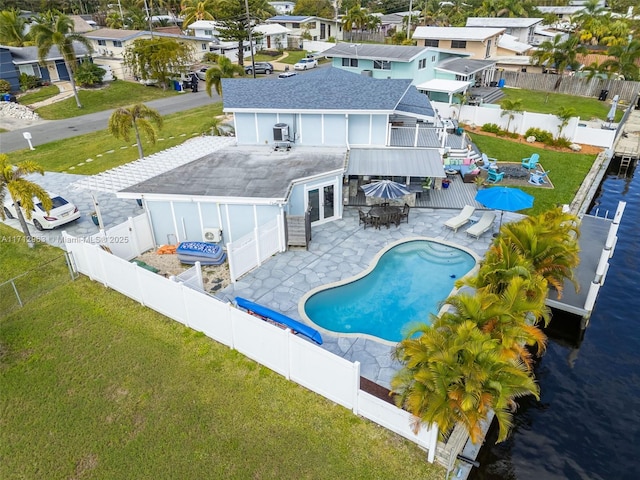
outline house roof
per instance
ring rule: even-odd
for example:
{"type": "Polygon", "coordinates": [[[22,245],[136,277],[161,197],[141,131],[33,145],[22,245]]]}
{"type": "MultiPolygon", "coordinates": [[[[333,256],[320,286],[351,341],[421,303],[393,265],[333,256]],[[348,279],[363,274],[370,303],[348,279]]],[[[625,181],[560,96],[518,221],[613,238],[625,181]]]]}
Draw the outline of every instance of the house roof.
{"type": "Polygon", "coordinates": [[[323,55],[327,57],[360,58],[366,59],[385,60],[403,62],[410,62],[429,48],[427,47],[393,45],[339,43],[335,46],[323,51],[323,55]]]}
{"type": "Polygon", "coordinates": [[[278,151],[266,146],[229,146],[179,167],[122,190],[120,197],[144,195],[176,195],[184,197],[205,197],[221,199],[248,199],[268,201],[273,203],[286,201],[292,182],[332,172],[343,172],[347,148],[318,148],[294,146],[290,151],[278,151]]]}
{"type": "Polygon", "coordinates": [[[349,112],[354,111],[377,111],[392,112],[398,109],[427,117],[433,117],[434,111],[426,95],[415,97],[416,90],[408,79],[377,79],[336,68],[330,67],[317,69],[308,73],[289,78],[286,82],[279,79],[244,79],[240,78],[222,79],[224,110],[229,112],[240,111],[270,111],[289,112],[312,111],[321,113],[327,111],[349,112]]]}
{"type": "Polygon", "coordinates": [[[467,90],[471,84],[470,82],[466,81],[439,79],[433,79],[416,86],[417,89],[422,91],[437,92],[441,92],[453,94],[467,90]]]}
{"type": "Polygon", "coordinates": [[[493,37],[500,34],[504,33],[505,28],[460,27],[441,27],[419,26],[414,30],[413,39],[427,39],[450,40],[482,41],[493,37]]]}
{"type": "Polygon", "coordinates": [[[291,32],[291,30],[279,24],[275,23],[273,24],[264,24],[258,25],[254,27],[253,31],[261,34],[266,36],[287,33],[291,32]]]}
{"type": "MultiPolygon", "coordinates": [[[[144,36],[151,36],[152,32],[141,30],[126,30],[103,28],[82,34],[87,38],[98,40],[110,40],[125,41],[144,36]]],[[[198,41],[210,41],[211,38],[190,36],[158,31],[153,30],[153,34],[154,36],[163,37],[175,38],[183,40],[198,41]]]]}
{"type": "Polygon", "coordinates": [[[445,176],[442,160],[439,151],[435,149],[380,148],[351,148],[349,156],[349,162],[346,175],[355,175],[394,176],[403,176],[426,177],[444,178],[445,176]]]}
{"type": "MultiPolygon", "coordinates": [[[[10,51],[12,56],[12,63],[16,65],[36,63],[39,62],[38,52],[38,48],[34,46],[24,47],[2,46],[2,48],[10,51]]],[[[90,52],[85,45],[79,42],[74,41],[73,45],[76,56],[82,56],[86,55],[90,52]]],[[[45,59],[47,61],[59,60],[63,58],[59,51],[57,46],[53,45],[45,59]]]]}
{"type": "Polygon", "coordinates": [[[217,22],[213,21],[205,20],[199,20],[190,24],[185,28],[190,29],[216,29],[217,26],[217,22]]]}
{"type": "Polygon", "coordinates": [[[78,15],[71,15],[70,17],[74,24],[74,33],[83,33],[94,30],[94,27],[85,20],[85,19],[78,15]]]}
{"type": "Polygon", "coordinates": [[[516,37],[512,36],[513,35],[503,34],[498,42],[498,47],[518,53],[522,53],[526,52],[533,47],[529,44],[518,41],[516,37]]]}
{"type": "Polygon", "coordinates": [[[582,5],[577,6],[535,6],[540,12],[545,13],[563,14],[572,15],[581,11],[586,8],[582,5]]]}
{"type": "Polygon", "coordinates": [[[467,17],[466,27],[494,27],[517,28],[527,28],[542,22],[544,18],[520,18],[498,17],[467,17]]]}
{"type": "Polygon", "coordinates": [[[436,68],[436,70],[443,70],[466,75],[478,72],[496,63],[496,60],[475,60],[468,58],[453,58],[455,59],[446,60],[440,63],[436,68]]]}

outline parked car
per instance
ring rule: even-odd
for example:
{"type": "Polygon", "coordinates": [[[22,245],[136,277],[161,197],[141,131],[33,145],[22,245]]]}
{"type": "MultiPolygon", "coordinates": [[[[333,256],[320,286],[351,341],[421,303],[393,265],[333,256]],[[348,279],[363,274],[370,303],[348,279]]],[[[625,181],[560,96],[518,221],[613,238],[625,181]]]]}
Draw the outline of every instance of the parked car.
{"type": "Polygon", "coordinates": [[[206,74],[207,70],[211,67],[202,67],[194,72],[198,79],[204,81],[206,80],[206,74]]]}
{"type": "Polygon", "coordinates": [[[285,72],[279,74],[278,77],[279,78],[289,78],[294,76],[298,76],[296,72],[289,71],[285,71],[285,72]]]}
{"type": "MultiPolygon", "coordinates": [[[[272,64],[268,62],[255,62],[255,73],[259,73],[270,74],[275,70],[272,64]]],[[[246,74],[252,74],[253,70],[252,65],[246,65],[245,70],[246,74]]]]}
{"type": "Polygon", "coordinates": [[[312,68],[316,68],[318,65],[317,60],[313,58],[303,58],[297,62],[294,66],[295,71],[296,70],[306,70],[312,68]]]}
{"type": "MultiPolygon", "coordinates": [[[[26,221],[33,224],[36,229],[40,231],[44,229],[52,229],[80,218],[80,213],[77,207],[72,203],[58,195],[48,192],[53,204],[51,210],[47,213],[38,199],[34,196],[34,208],[31,213],[31,220],[27,219],[26,215],[23,208],[23,214],[26,221]]],[[[5,200],[4,207],[4,212],[7,218],[12,219],[17,218],[16,206],[8,195],[5,196],[10,198],[5,200]]]]}

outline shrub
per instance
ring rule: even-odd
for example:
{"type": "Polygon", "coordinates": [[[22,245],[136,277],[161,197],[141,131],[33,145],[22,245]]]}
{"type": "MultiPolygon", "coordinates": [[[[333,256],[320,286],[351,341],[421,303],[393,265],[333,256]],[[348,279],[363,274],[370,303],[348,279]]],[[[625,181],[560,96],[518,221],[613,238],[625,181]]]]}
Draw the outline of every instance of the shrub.
{"type": "Polygon", "coordinates": [[[35,88],[39,86],[40,79],[32,75],[29,75],[25,73],[21,73],[19,80],[21,91],[26,91],[35,88]]]}
{"type": "Polygon", "coordinates": [[[482,124],[481,131],[498,134],[502,131],[500,127],[496,124],[492,123],[488,123],[483,125],[482,124]]]}
{"type": "Polygon", "coordinates": [[[204,61],[208,62],[217,63],[219,56],[219,54],[212,52],[208,52],[204,54],[203,59],[204,61]]]}
{"type": "Polygon", "coordinates": [[[0,93],[8,93],[11,91],[11,87],[10,83],[6,80],[2,79],[0,79],[0,93]]]}
{"type": "Polygon", "coordinates": [[[558,147],[569,148],[572,143],[570,140],[564,137],[558,137],[560,138],[552,139],[552,140],[550,144],[553,146],[558,147]]]}
{"type": "Polygon", "coordinates": [[[77,83],[84,87],[90,87],[102,83],[106,71],[93,63],[86,61],[81,64],[77,69],[74,76],[77,83]]]}
{"type": "Polygon", "coordinates": [[[536,139],[538,141],[548,145],[552,143],[554,138],[552,133],[548,131],[537,128],[529,128],[525,134],[525,138],[533,135],[536,139]]]}

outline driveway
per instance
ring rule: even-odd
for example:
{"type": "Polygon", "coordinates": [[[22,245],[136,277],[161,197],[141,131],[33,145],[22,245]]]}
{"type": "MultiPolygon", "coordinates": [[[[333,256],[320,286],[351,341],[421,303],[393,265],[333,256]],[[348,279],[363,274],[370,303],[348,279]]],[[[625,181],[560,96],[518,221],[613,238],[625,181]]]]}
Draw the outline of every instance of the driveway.
{"type": "MultiPolygon", "coordinates": [[[[99,231],[90,218],[90,214],[94,209],[93,202],[90,193],[85,190],[77,190],[70,188],[71,184],[86,176],[48,172],[43,176],[37,175],[27,177],[32,181],[36,182],[50,192],[59,194],[76,205],[81,213],[81,217],[75,221],[52,230],[37,231],[30,223],[29,228],[32,235],[39,241],[65,249],[62,237],[63,230],[76,237],[87,237],[95,234],[99,231]]],[[[135,217],[145,212],[134,200],[127,200],[117,199],[114,194],[99,192],[96,196],[100,209],[105,228],[109,228],[124,222],[129,217],[135,217]]],[[[18,220],[7,220],[3,222],[21,232],[18,220]]]]}

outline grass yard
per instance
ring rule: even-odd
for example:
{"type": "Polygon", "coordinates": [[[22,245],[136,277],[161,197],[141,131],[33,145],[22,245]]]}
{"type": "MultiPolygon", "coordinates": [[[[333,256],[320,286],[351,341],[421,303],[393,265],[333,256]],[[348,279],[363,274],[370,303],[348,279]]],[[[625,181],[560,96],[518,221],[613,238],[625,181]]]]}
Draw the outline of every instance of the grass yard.
{"type": "Polygon", "coordinates": [[[518,162],[534,153],[538,153],[540,157],[540,162],[544,169],[550,172],[549,177],[554,186],[553,190],[533,187],[518,187],[535,197],[534,205],[532,209],[519,212],[529,215],[534,215],[555,207],[560,204],[569,204],[573,200],[583,181],[591,167],[595,158],[594,154],[587,154],[560,152],[534,147],[525,143],[514,142],[494,137],[470,133],[473,142],[484,152],[489,156],[504,162],[518,162]]]}
{"type": "Polygon", "coordinates": [[[280,60],[279,61],[286,64],[293,65],[299,61],[301,59],[306,57],[307,53],[308,52],[304,50],[296,51],[298,50],[294,51],[288,51],[288,55],[287,57],[280,60]]]}
{"type": "MultiPolygon", "coordinates": [[[[414,445],[303,388],[210,339],[156,313],[102,285],[83,277],[60,287],[7,316],[0,315],[0,368],[2,424],[0,431],[0,479],[34,478],[63,479],[75,478],[234,479],[377,479],[402,478],[443,479],[444,469],[426,463],[425,453],[414,445]]],[[[30,252],[23,243],[11,247],[11,257],[17,257],[3,275],[11,276],[26,269],[35,268],[56,249],[43,245],[30,252]]],[[[0,225],[0,232],[5,233],[8,227],[0,225]]]]}
{"type": "MultiPolygon", "coordinates": [[[[580,118],[584,120],[590,120],[595,119],[605,121],[611,105],[611,100],[603,102],[595,98],[580,97],[555,93],[522,89],[508,88],[501,89],[505,95],[499,102],[506,99],[514,100],[518,99],[522,99],[523,110],[535,113],[544,113],[557,114],[560,107],[574,108],[580,118]]],[[[624,111],[619,108],[617,111],[615,121],[618,122],[622,117],[624,111]]]]}
{"type": "MultiPolygon", "coordinates": [[[[35,150],[26,149],[8,154],[13,164],[27,159],[36,161],[47,171],[72,173],[89,175],[101,172],[137,159],[138,153],[134,137],[128,142],[116,139],[105,130],[75,137],[52,142],[40,146],[35,150]],[[91,158],[92,162],[85,162],[91,158]],[[78,166],[81,162],[85,165],[78,166]]],[[[213,117],[222,114],[222,103],[212,103],[194,109],[165,116],[163,129],[158,134],[159,139],[154,146],[143,140],[144,154],[148,155],[174,146],[184,142],[194,134],[201,134],[210,131],[213,117]]]]}
{"type": "Polygon", "coordinates": [[[60,102],[42,107],[36,110],[43,119],[54,120],[75,117],[135,103],[141,103],[178,94],[175,90],[163,90],[157,87],[149,87],[133,82],[119,80],[110,83],[100,89],[80,89],[78,93],[84,108],[79,109],[76,104],[74,96],[60,102]]]}
{"type": "Polygon", "coordinates": [[[45,100],[54,96],[59,93],[59,88],[55,85],[50,85],[41,87],[34,91],[29,92],[19,96],[18,98],[18,102],[23,105],[29,105],[45,100]]]}

